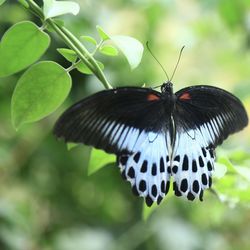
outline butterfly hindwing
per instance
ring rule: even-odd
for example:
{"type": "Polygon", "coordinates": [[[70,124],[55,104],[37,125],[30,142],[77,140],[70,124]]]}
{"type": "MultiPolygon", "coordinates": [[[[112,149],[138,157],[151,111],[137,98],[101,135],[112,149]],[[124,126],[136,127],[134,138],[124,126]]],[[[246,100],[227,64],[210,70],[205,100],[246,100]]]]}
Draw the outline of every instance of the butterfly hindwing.
{"type": "Polygon", "coordinates": [[[174,181],[174,185],[173,185],[176,196],[186,196],[189,200],[193,200],[198,197],[201,201],[203,197],[203,191],[211,186],[211,177],[214,170],[214,162],[215,158],[213,146],[209,146],[202,140],[202,136],[198,130],[194,130],[184,131],[185,130],[177,132],[175,144],[173,152],[174,157],[172,163],[172,173],[174,181]]]}
{"type": "Polygon", "coordinates": [[[163,133],[145,132],[141,134],[141,138],[136,143],[132,153],[121,153],[118,157],[118,163],[123,177],[131,183],[132,189],[134,193],[145,198],[145,200],[148,206],[151,206],[153,202],[157,202],[159,204],[163,198],[167,193],[169,188],[171,171],[170,168],[170,160],[169,153],[170,139],[167,133],[163,133]]]}

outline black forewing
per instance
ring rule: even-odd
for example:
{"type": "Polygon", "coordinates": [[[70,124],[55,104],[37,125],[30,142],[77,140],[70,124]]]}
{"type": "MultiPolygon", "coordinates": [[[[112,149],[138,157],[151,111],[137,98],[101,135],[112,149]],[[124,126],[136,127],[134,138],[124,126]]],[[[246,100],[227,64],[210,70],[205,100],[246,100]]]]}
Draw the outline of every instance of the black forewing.
{"type": "Polygon", "coordinates": [[[105,150],[106,152],[119,154],[123,150],[131,150],[133,142],[139,135],[142,131],[151,132],[159,132],[162,128],[167,126],[165,120],[163,104],[160,93],[150,89],[146,88],[127,87],[101,91],[89,97],[78,102],[63,113],[55,125],[54,132],[57,137],[62,138],[67,142],[83,143],[89,145],[105,150]]]}
{"type": "Polygon", "coordinates": [[[175,117],[176,127],[177,131],[182,129],[187,132],[193,129],[193,130],[198,129],[203,135],[204,140],[207,140],[207,144],[213,144],[214,148],[231,134],[243,129],[248,123],[248,119],[246,111],[243,105],[239,99],[230,93],[222,89],[211,86],[201,85],[199,86],[193,86],[182,89],[176,93],[177,100],[176,104],[175,117]]]}

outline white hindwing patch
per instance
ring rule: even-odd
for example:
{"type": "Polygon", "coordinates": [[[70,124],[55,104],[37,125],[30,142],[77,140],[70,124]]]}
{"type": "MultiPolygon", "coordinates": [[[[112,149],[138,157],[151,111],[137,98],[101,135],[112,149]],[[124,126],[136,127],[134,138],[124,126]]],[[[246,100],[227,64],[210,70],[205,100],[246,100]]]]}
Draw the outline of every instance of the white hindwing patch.
{"type": "Polygon", "coordinates": [[[155,201],[159,204],[168,191],[169,187],[169,182],[171,173],[169,157],[169,147],[170,141],[169,137],[162,133],[146,132],[142,131],[139,135],[136,141],[132,143],[133,147],[128,146],[128,147],[132,153],[125,152],[118,156],[118,161],[121,172],[123,177],[131,183],[132,189],[134,193],[145,198],[146,203],[150,206],[155,201]]]}
{"type": "Polygon", "coordinates": [[[214,149],[211,144],[212,139],[210,133],[204,133],[204,128],[198,129],[177,133],[175,145],[173,153],[173,159],[171,167],[174,180],[173,186],[176,196],[186,196],[189,200],[193,200],[198,196],[202,201],[203,194],[203,190],[211,187],[212,181],[211,176],[214,169],[214,162],[215,158],[214,153],[214,149]]]}

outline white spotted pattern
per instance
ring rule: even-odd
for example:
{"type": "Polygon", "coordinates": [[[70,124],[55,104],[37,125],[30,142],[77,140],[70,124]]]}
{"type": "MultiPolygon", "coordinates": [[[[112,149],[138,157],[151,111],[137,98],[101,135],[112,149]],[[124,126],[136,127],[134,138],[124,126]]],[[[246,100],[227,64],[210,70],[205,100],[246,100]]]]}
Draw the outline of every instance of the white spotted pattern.
{"type": "MultiPolygon", "coordinates": [[[[169,147],[170,141],[169,137],[162,133],[157,134],[152,132],[146,132],[142,131],[137,138],[136,142],[132,141],[124,141],[123,144],[127,146],[134,153],[127,153],[121,154],[118,158],[119,165],[122,175],[130,182],[134,192],[140,196],[145,197],[146,202],[149,206],[155,201],[159,204],[162,199],[168,191],[171,172],[169,169],[170,165],[169,156],[169,147]]],[[[133,129],[133,133],[136,133],[133,129]]]]}
{"type": "Polygon", "coordinates": [[[183,131],[181,133],[177,133],[176,138],[175,144],[173,152],[173,159],[171,163],[172,173],[174,181],[174,185],[173,185],[176,196],[186,196],[189,200],[193,200],[198,197],[202,200],[203,195],[203,191],[211,186],[212,181],[211,177],[214,170],[214,162],[215,158],[214,153],[214,149],[212,143],[215,139],[219,128],[216,123],[212,122],[209,124],[205,124],[195,130],[183,131]]]}

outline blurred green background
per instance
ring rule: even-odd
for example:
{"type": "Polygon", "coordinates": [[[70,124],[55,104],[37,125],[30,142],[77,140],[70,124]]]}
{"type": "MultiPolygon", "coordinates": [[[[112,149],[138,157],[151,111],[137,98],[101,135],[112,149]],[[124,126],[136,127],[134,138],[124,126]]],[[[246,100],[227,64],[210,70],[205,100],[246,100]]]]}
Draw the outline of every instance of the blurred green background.
{"type": "MultiPolygon", "coordinates": [[[[103,88],[100,82],[93,76],[88,76],[72,71],[73,87],[70,95],[60,109],[42,121],[26,125],[17,132],[12,127],[10,115],[10,106],[11,96],[17,80],[21,73],[11,77],[0,79],[0,250],[91,250],[114,249],[128,250],[132,249],[187,250],[219,250],[250,249],[250,127],[228,139],[217,151],[218,158],[229,159],[235,167],[243,167],[249,170],[238,176],[231,168],[222,179],[214,178],[214,192],[206,191],[203,202],[191,202],[172,196],[165,200],[161,206],[154,211],[146,222],[142,220],[143,208],[142,199],[135,197],[131,194],[130,185],[121,179],[118,168],[113,165],[106,166],[91,176],[86,176],[90,149],[85,146],[80,146],[68,151],[65,144],[56,140],[51,133],[53,125],[60,114],[71,104],[103,88]]],[[[173,80],[175,90],[191,85],[204,84],[218,86],[234,93],[242,100],[250,114],[250,0],[214,0],[208,1],[188,0],[184,1],[164,0],[77,0],[81,7],[81,13],[76,17],[69,15],[62,17],[67,27],[77,35],[90,35],[97,37],[95,26],[100,25],[110,34],[121,34],[133,36],[143,43],[149,41],[152,50],[170,74],[173,70],[181,47],[186,46],[176,74],[173,80]]],[[[164,74],[146,49],[141,65],[132,72],[123,56],[113,58],[100,57],[106,66],[105,73],[113,86],[152,86],[161,84],[166,79],[164,74]]],[[[38,20],[32,16],[15,1],[7,1],[0,9],[0,37],[13,24],[22,20],[31,20],[39,24],[38,20]]],[[[49,49],[43,59],[55,60],[67,68],[69,64],[56,52],[56,48],[65,46],[56,35],[52,34],[53,40],[49,49]]]]}

